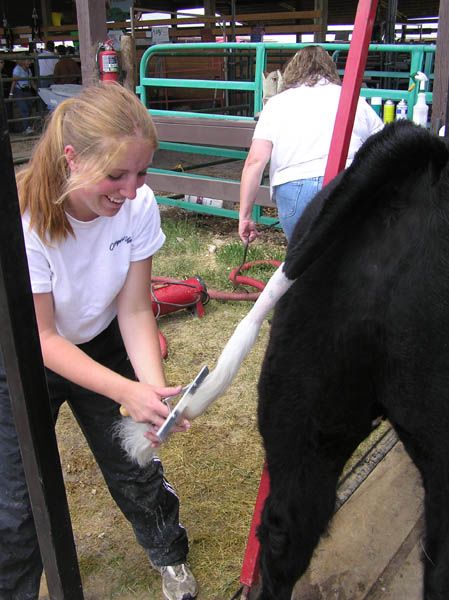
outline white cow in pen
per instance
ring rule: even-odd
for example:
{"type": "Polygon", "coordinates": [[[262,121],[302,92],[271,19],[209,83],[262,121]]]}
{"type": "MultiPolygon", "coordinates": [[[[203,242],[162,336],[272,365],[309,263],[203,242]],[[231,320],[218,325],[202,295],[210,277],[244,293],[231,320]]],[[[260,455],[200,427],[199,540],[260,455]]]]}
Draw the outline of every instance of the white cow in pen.
{"type": "Polygon", "coordinates": [[[278,70],[274,71],[270,71],[267,75],[263,74],[263,106],[272,97],[278,93],[283,90],[283,82],[282,73],[278,70]]]}

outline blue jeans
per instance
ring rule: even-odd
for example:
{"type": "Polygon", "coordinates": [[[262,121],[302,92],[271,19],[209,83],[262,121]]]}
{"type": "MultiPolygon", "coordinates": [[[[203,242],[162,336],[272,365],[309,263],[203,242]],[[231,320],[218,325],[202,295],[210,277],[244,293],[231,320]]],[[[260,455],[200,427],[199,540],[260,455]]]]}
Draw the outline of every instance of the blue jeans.
{"type": "Polygon", "coordinates": [[[288,240],[290,240],[295,226],[307,205],[322,187],[323,177],[321,176],[307,179],[303,179],[289,182],[273,187],[273,199],[277,206],[278,214],[281,226],[288,240]]]}
{"type": "Polygon", "coordinates": [[[27,119],[18,123],[18,128],[20,132],[24,131],[32,124],[27,118],[31,116],[32,103],[32,92],[30,89],[24,90],[21,88],[14,88],[13,96],[16,100],[16,106],[21,118],[27,119]]]}

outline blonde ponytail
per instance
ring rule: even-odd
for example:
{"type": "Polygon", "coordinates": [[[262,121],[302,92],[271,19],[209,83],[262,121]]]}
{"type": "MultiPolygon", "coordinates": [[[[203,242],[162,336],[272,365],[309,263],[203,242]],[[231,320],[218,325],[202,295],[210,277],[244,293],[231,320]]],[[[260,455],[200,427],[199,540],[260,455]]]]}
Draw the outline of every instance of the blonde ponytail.
{"type": "Polygon", "coordinates": [[[18,173],[17,182],[21,213],[29,212],[31,226],[45,243],[64,239],[73,232],[64,210],[64,201],[71,192],[97,182],[106,176],[111,165],[129,139],[138,135],[146,139],[151,147],[156,149],[158,144],[155,127],[147,110],[136,96],[118,84],[108,83],[87,88],[79,96],[66,100],[56,107],[50,117],[27,166],[18,173]],[[70,144],[84,167],[78,174],[70,173],[63,149],[70,144]]]}

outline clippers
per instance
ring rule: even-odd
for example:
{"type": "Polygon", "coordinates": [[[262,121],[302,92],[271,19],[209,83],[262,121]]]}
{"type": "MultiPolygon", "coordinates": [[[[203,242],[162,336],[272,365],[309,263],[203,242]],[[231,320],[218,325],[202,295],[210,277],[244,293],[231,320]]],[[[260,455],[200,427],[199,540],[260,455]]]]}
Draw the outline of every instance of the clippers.
{"type": "Polygon", "coordinates": [[[192,382],[186,387],[182,396],[177,404],[171,411],[162,425],[156,433],[156,435],[161,442],[165,441],[171,430],[182,417],[184,412],[188,405],[189,401],[208,374],[209,370],[207,366],[204,366],[192,382]]]}

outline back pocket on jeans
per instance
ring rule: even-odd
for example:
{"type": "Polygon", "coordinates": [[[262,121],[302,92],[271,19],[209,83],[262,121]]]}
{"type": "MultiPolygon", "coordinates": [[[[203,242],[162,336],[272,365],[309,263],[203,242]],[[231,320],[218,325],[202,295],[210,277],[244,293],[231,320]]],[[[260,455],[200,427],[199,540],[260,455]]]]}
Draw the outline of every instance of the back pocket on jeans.
{"type": "Polygon", "coordinates": [[[303,187],[303,182],[290,182],[274,187],[273,199],[277,206],[278,214],[280,218],[289,218],[295,215],[297,211],[299,198],[303,187]]]}

